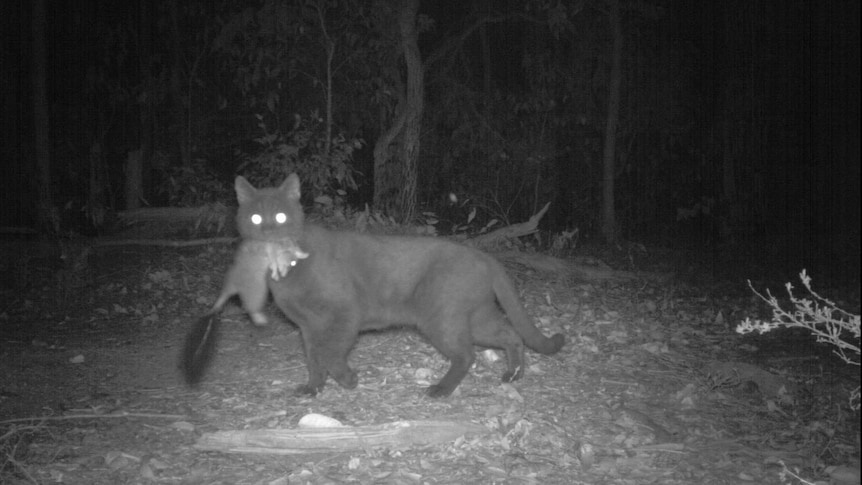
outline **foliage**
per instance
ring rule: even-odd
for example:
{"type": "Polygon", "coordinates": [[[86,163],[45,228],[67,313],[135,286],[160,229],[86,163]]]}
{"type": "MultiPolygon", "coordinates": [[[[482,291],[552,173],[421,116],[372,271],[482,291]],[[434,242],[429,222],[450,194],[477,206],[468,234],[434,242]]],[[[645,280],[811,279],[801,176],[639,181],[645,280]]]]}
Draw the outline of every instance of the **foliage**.
{"type": "Polygon", "coordinates": [[[220,202],[232,199],[233,195],[231,188],[225,184],[204,160],[197,159],[189,166],[182,166],[172,167],[166,170],[164,183],[159,188],[160,194],[167,196],[170,206],[187,207],[196,207],[211,203],[220,202]]]}
{"type": "Polygon", "coordinates": [[[425,229],[428,234],[454,235],[458,237],[472,236],[487,233],[501,224],[508,225],[508,221],[504,218],[502,223],[500,219],[494,216],[495,212],[494,208],[479,201],[475,201],[468,197],[461,198],[451,192],[448,197],[448,202],[441,205],[437,211],[424,211],[418,216],[417,220],[425,229]],[[476,219],[480,211],[483,215],[482,220],[476,219]]]}
{"type": "Polygon", "coordinates": [[[716,198],[703,195],[699,201],[688,207],[677,207],[677,222],[689,220],[696,218],[699,216],[708,216],[713,213],[717,203],[716,198]]]}
{"type": "MultiPolygon", "coordinates": [[[[762,334],[778,328],[800,328],[809,330],[815,337],[818,343],[825,342],[834,346],[833,352],[847,364],[860,366],[860,315],[855,315],[838,308],[836,304],[812,291],[810,278],[803,269],[799,277],[812,299],[794,297],[792,283],[786,283],[787,293],[794,308],[791,312],[783,309],[776,298],[767,290],[768,298],[755,290],[749,280],[748,285],[756,295],[771,306],[773,310],[772,320],[768,321],[747,318],[737,326],[736,332],[744,334],[756,331],[762,334]]],[[[860,408],[860,387],[858,386],[851,392],[850,405],[856,411],[860,408]]]]}
{"type": "Polygon", "coordinates": [[[590,150],[591,146],[600,147],[603,112],[596,84],[603,84],[599,77],[604,61],[605,43],[592,41],[586,31],[604,33],[593,12],[582,13],[577,7],[568,11],[562,3],[553,8],[545,2],[529,2],[519,5],[525,10],[516,16],[491,18],[486,27],[487,41],[493,43],[501,32],[522,28],[521,18],[536,17],[537,25],[528,29],[536,34],[528,40],[510,36],[501,47],[508,50],[506,65],[515,68],[504,76],[494,76],[505,60],[495,57],[489,59],[487,84],[482,86],[482,71],[474,66],[462,67],[463,55],[448,56],[438,61],[443,67],[429,70],[429,106],[426,125],[435,127],[423,139],[423,150],[433,152],[436,159],[444,161],[425,170],[426,200],[433,200],[442,192],[456,191],[478,201],[489,201],[480,207],[479,222],[491,217],[521,220],[529,216],[546,201],[551,200],[569,215],[578,210],[578,215],[570,218],[580,220],[594,218],[593,207],[579,206],[573,201],[587,199],[594,191],[600,151],[590,150]],[[486,216],[482,208],[500,208],[486,216]],[[559,62],[576,57],[580,62],[559,62]],[[582,33],[574,37],[573,30],[582,33]]]}
{"type": "Polygon", "coordinates": [[[357,109],[356,103],[370,99],[377,88],[368,83],[368,78],[378,76],[381,71],[379,51],[384,50],[373,28],[380,10],[357,0],[319,1],[281,1],[266,0],[255,6],[247,7],[227,18],[213,44],[214,51],[220,54],[223,71],[230,72],[247,108],[268,114],[267,123],[284,131],[292,119],[291,112],[319,108],[327,98],[338,92],[340,100],[333,106],[337,113],[357,109]],[[332,68],[333,86],[329,87],[327,81],[327,69],[332,68]]]}
{"type": "Polygon", "coordinates": [[[297,173],[303,182],[303,191],[313,196],[343,194],[343,189],[355,190],[354,170],[350,164],[354,150],[361,147],[361,140],[347,138],[340,134],[332,137],[329,154],[324,153],[326,145],[324,124],[317,112],[312,112],[311,116],[298,120],[297,127],[284,135],[277,129],[272,133],[268,132],[262,116],[258,116],[260,129],[265,133],[254,140],[263,148],[257,154],[245,156],[239,168],[255,186],[274,186],[279,184],[291,173],[297,173]]]}
{"type": "Polygon", "coordinates": [[[213,43],[213,50],[222,55],[223,69],[233,74],[235,84],[243,95],[245,103],[250,107],[267,106],[271,112],[279,101],[279,93],[283,88],[283,84],[293,76],[289,67],[296,65],[291,61],[292,49],[291,37],[296,35],[300,27],[294,19],[300,18],[289,5],[267,0],[258,6],[249,6],[227,18],[221,28],[213,43]]]}
{"type": "Polygon", "coordinates": [[[214,44],[214,50],[221,55],[224,70],[232,75],[246,109],[255,113],[260,135],[255,140],[261,150],[252,154],[243,154],[241,168],[257,186],[277,184],[290,172],[299,172],[306,192],[313,196],[334,195],[343,189],[357,189],[351,162],[354,151],[362,146],[363,129],[381,124],[371,120],[375,113],[383,115],[393,102],[382,93],[391,91],[388,78],[398,73],[396,42],[380,32],[392,30],[391,13],[384,2],[363,2],[356,0],[297,0],[285,2],[266,0],[228,17],[214,44]]]}

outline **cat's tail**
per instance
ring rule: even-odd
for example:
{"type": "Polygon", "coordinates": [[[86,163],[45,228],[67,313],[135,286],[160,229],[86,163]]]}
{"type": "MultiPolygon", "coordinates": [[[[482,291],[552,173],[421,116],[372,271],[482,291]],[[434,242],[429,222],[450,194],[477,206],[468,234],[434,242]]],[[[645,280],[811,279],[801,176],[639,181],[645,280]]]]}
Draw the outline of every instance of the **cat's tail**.
{"type": "Polygon", "coordinates": [[[513,284],[498,263],[495,267],[492,286],[498,301],[516,331],[520,335],[527,347],[542,354],[549,355],[558,352],[565,343],[565,337],[558,333],[547,338],[534,324],[521,303],[513,284]]]}
{"type": "Polygon", "coordinates": [[[219,333],[219,311],[212,311],[194,323],[186,338],[180,363],[180,367],[187,384],[193,386],[200,381],[212,360],[219,333]]]}

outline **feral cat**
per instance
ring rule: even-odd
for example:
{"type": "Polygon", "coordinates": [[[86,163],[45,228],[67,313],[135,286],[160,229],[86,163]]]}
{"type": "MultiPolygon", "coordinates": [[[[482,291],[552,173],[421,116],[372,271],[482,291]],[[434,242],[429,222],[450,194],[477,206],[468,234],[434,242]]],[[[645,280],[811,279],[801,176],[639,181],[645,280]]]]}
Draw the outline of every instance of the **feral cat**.
{"type": "MultiPolygon", "coordinates": [[[[278,188],[256,189],[242,177],[237,177],[235,186],[240,203],[238,219],[248,232],[244,237],[266,241],[292,241],[309,256],[298,260],[284,278],[265,278],[277,306],[300,329],[307,358],[308,382],[297,389],[297,393],[313,395],[322,389],[328,375],[345,388],[355,388],[358,374],[348,366],[347,358],[361,331],[398,326],[414,327],[450,361],[450,368],[440,381],[426,389],[430,397],[442,397],[451,394],[468,372],[474,360],[474,345],[504,349],[507,356],[507,369],[502,378],[505,383],[521,378],[524,371],[524,344],[542,354],[554,354],[564,345],[563,335],[544,336],[533,324],[521,304],[514,286],[498,261],[483,252],[441,239],[393,236],[378,236],[329,230],[305,222],[300,202],[300,182],[293,173],[278,188]],[[254,215],[260,216],[260,224],[247,225],[254,215]]],[[[217,320],[213,318],[209,323],[198,322],[187,337],[184,366],[187,382],[198,381],[211,356],[217,320]],[[189,348],[205,350],[190,356],[189,348]]]]}
{"type": "Polygon", "coordinates": [[[289,269],[296,264],[297,260],[307,258],[309,254],[302,251],[295,243],[288,239],[277,242],[272,242],[249,239],[245,239],[241,243],[236,252],[234,264],[227,273],[222,291],[211,311],[214,313],[220,311],[228,299],[238,293],[244,308],[255,325],[263,326],[269,322],[262,312],[268,295],[267,280],[267,273],[274,281],[286,276],[289,269]]]}
{"type": "MultiPolygon", "coordinates": [[[[268,277],[277,280],[286,276],[290,268],[295,266],[297,260],[307,258],[308,254],[300,249],[293,240],[286,238],[275,240],[265,240],[255,239],[257,232],[253,228],[264,220],[258,215],[240,211],[237,216],[237,229],[243,239],[236,251],[233,264],[226,275],[221,293],[209,313],[200,319],[193,328],[186,340],[181,366],[189,383],[195,383],[201,378],[216,344],[218,316],[224,305],[231,297],[238,294],[244,308],[255,325],[262,326],[269,322],[263,312],[268,293],[267,282],[268,277]]],[[[241,206],[246,201],[240,197],[239,202],[241,206]]]]}

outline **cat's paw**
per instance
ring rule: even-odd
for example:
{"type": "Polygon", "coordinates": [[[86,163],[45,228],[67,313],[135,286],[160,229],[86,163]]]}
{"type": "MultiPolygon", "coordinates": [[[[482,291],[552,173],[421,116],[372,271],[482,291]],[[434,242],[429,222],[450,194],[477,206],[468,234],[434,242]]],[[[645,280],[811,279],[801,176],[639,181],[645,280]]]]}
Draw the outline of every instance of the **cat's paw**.
{"type": "Polygon", "coordinates": [[[332,373],[331,375],[336,381],[340,385],[346,389],[353,389],[357,387],[358,383],[358,376],[356,372],[349,369],[341,374],[332,373]]]}
{"type": "Polygon", "coordinates": [[[307,384],[298,386],[295,390],[295,395],[299,396],[303,396],[314,397],[318,394],[319,389],[317,389],[307,384]]]}
{"type": "Polygon", "coordinates": [[[515,370],[510,370],[504,373],[501,379],[505,383],[509,383],[519,379],[523,376],[523,367],[519,366],[514,369],[515,370]]]}
{"type": "Polygon", "coordinates": [[[426,389],[426,395],[431,398],[441,398],[449,396],[454,390],[454,388],[450,389],[437,384],[430,386],[426,389]]]}

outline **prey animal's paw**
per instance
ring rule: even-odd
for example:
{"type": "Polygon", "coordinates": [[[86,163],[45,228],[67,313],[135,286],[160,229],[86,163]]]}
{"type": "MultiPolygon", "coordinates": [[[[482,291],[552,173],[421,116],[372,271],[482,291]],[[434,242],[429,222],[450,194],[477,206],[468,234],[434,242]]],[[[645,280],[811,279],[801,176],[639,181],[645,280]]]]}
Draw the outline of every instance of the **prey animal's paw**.
{"type": "Polygon", "coordinates": [[[265,326],[269,324],[267,317],[263,313],[257,312],[250,313],[250,317],[252,321],[255,326],[265,326]]]}

